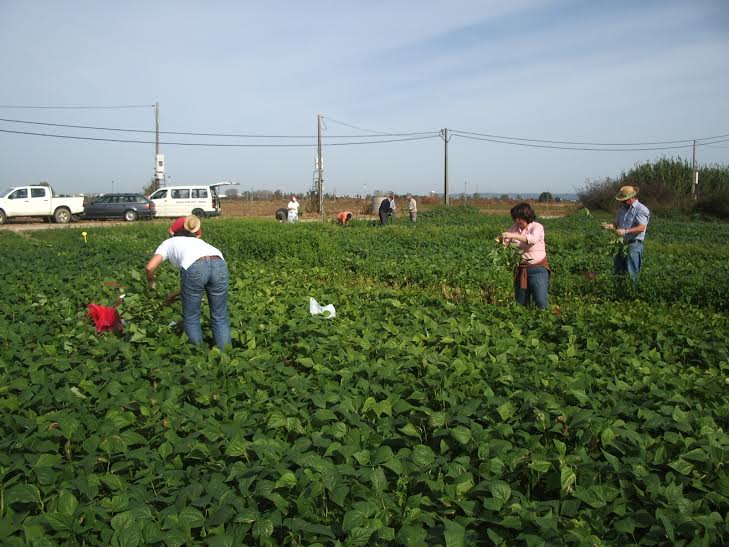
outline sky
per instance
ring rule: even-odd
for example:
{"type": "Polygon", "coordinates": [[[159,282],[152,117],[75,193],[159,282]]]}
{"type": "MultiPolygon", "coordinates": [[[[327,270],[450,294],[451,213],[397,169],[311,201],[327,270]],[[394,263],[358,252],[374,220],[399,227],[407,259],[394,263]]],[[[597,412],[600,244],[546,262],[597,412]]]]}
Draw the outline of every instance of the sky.
{"type": "Polygon", "coordinates": [[[231,180],[242,190],[267,189],[299,194],[313,187],[318,114],[322,116],[325,190],[340,195],[368,194],[377,190],[421,194],[444,191],[445,144],[441,130],[448,129],[448,192],[573,193],[590,182],[618,176],[636,164],[664,157],[691,159],[691,140],[698,139],[697,160],[702,164],[729,164],[729,3],[725,0],[509,0],[461,0],[275,1],[267,2],[163,0],[114,2],[41,0],[0,0],[0,187],[48,181],[61,193],[139,191],[152,180],[155,160],[155,103],[159,103],[161,152],[165,155],[167,184],[195,184],[231,180]],[[256,135],[252,137],[168,134],[163,132],[256,135]],[[56,124],[129,130],[115,131],[41,124],[56,124]],[[596,143],[600,145],[568,145],[553,142],[596,143]],[[614,150],[670,147],[682,148],[657,150],[614,150]],[[596,148],[600,151],[546,147],[596,148]]]}

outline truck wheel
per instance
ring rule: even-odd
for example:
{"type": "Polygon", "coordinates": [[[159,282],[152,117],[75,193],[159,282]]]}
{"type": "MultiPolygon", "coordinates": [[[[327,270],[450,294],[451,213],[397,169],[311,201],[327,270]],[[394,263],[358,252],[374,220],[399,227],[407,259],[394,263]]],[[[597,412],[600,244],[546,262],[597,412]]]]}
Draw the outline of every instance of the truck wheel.
{"type": "Polygon", "coordinates": [[[65,224],[69,222],[71,218],[70,210],[64,207],[59,207],[54,213],[53,217],[55,222],[61,224],[65,224]]]}
{"type": "Polygon", "coordinates": [[[137,218],[137,213],[133,210],[127,210],[124,215],[124,219],[129,222],[135,221],[137,218]]]}
{"type": "Polygon", "coordinates": [[[205,212],[201,209],[196,209],[192,211],[192,214],[198,217],[199,218],[205,218],[205,212]]]}
{"type": "Polygon", "coordinates": [[[5,224],[6,220],[6,215],[3,210],[0,209],[0,225],[5,224]]]}

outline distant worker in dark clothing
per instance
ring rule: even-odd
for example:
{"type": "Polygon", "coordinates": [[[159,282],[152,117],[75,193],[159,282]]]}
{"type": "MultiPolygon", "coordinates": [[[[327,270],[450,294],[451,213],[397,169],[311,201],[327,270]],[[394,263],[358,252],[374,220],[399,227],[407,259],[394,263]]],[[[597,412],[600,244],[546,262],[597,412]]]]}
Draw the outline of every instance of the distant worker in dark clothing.
{"type": "MultiPolygon", "coordinates": [[[[168,236],[174,236],[179,234],[185,230],[184,225],[186,217],[181,217],[174,221],[168,230],[168,236]]],[[[202,237],[202,231],[199,227],[195,233],[195,237],[200,238],[202,237]]]]}
{"type": "Polygon", "coordinates": [[[286,222],[288,216],[288,212],[287,208],[280,208],[276,210],[275,217],[277,221],[282,222],[286,222]]]}
{"type": "Polygon", "coordinates": [[[344,226],[348,226],[349,222],[352,218],[352,213],[348,211],[344,211],[337,214],[336,217],[338,224],[344,226]]]}
{"type": "Polygon", "coordinates": [[[391,204],[394,200],[393,195],[389,193],[388,197],[384,198],[381,203],[379,207],[379,216],[381,225],[386,225],[392,212],[391,204]]]}

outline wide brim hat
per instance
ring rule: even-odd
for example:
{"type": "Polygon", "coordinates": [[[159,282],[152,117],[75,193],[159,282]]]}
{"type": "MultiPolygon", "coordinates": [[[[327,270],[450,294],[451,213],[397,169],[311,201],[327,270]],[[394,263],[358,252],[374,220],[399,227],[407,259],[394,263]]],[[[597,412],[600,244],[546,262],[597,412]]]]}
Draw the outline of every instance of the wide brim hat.
{"type": "Polygon", "coordinates": [[[184,225],[184,229],[192,233],[196,233],[200,228],[201,222],[199,218],[195,215],[190,215],[185,218],[184,225]]]}
{"type": "Polygon", "coordinates": [[[625,201],[636,196],[639,192],[639,188],[636,186],[622,186],[619,192],[616,196],[615,199],[619,201],[625,201]]]}

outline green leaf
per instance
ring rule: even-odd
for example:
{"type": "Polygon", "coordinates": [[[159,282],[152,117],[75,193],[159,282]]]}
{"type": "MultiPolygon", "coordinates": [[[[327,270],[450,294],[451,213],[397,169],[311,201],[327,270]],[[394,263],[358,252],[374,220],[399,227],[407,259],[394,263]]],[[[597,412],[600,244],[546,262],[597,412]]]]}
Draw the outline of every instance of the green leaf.
{"type": "Polygon", "coordinates": [[[668,464],[671,468],[683,475],[689,475],[693,469],[694,465],[684,460],[679,458],[679,459],[672,462],[668,464]]]}
{"type": "Polygon", "coordinates": [[[701,448],[697,448],[692,450],[681,455],[681,459],[685,459],[700,462],[707,462],[710,460],[709,456],[706,451],[701,448]]]}
{"type": "Polygon", "coordinates": [[[605,507],[610,500],[614,497],[612,491],[605,486],[597,485],[592,485],[591,487],[585,488],[578,486],[576,487],[573,495],[588,504],[593,508],[598,508],[605,507]]]}
{"type": "Polygon", "coordinates": [[[270,537],[273,535],[274,530],[274,526],[273,521],[269,518],[263,518],[256,521],[253,527],[252,532],[254,536],[259,538],[270,537]]]}
{"type": "Polygon", "coordinates": [[[59,513],[71,517],[73,516],[78,506],[78,502],[75,496],[70,492],[63,490],[59,496],[57,505],[59,513]]]}
{"type": "Polygon", "coordinates": [[[370,544],[370,538],[375,530],[369,526],[364,526],[351,529],[346,541],[345,546],[356,546],[364,547],[370,544]]]}
{"type": "Polygon", "coordinates": [[[387,486],[387,481],[382,467],[379,466],[373,469],[370,475],[370,480],[375,491],[382,492],[386,490],[387,486]]]}
{"type": "Polygon", "coordinates": [[[453,520],[443,520],[445,530],[444,532],[444,536],[446,547],[465,547],[465,534],[466,530],[464,526],[453,520]]]}
{"type": "Polygon", "coordinates": [[[549,461],[543,460],[533,460],[529,465],[529,469],[530,468],[540,473],[545,473],[550,469],[551,465],[549,461]]]}
{"type": "Polygon", "coordinates": [[[349,532],[354,529],[363,526],[367,518],[367,517],[363,511],[359,509],[351,509],[345,513],[342,523],[342,530],[345,532],[349,532]]]}
{"type": "Polygon", "coordinates": [[[573,487],[576,481],[576,475],[573,469],[567,466],[566,466],[561,469],[560,474],[560,482],[561,490],[566,493],[570,493],[573,489],[573,487]]]}
{"type": "Polygon", "coordinates": [[[515,409],[511,402],[507,402],[497,407],[497,411],[503,422],[507,420],[514,415],[515,409]]]}
{"type": "Polygon", "coordinates": [[[435,412],[430,415],[428,423],[430,428],[435,429],[446,426],[447,421],[447,417],[445,413],[441,412],[435,412]]]}
{"type": "Polygon", "coordinates": [[[135,547],[140,544],[142,537],[140,526],[133,526],[131,527],[126,527],[119,531],[116,535],[118,543],[118,547],[135,547]]]}
{"type": "Polygon", "coordinates": [[[205,518],[198,508],[188,506],[183,508],[178,514],[178,522],[183,529],[199,528],[205,524],[205,518]]]}
{"type": "Polygon", "coordinates": [[[288,471],[281,475],[281,477],[275,482],[274,489],[281,487],[292,488],[296,486],[297,482],[296,478],[293,472],[288,471]]]}
{"type": "Polygon", "coordinates": [[[114,516],[111,520],[111,525],[114,530],[118,532],[126,528],[137,526],[135,514],[130,510],[118,514],[114,516]]]}
{"type": "Polygon", "coordinates": [[[12,505],[16,503],[32,503],[39,504],[41,503],[40,492],[35,485],[25,484],[15,484],[6,489],[3,493],[4,495],[4,503],[7,505],[12,505]]]}
{"type": "Polygon", "coordinates": [[[496,500],[500,501],[502,506],[507,503],[511,496],[512,490],[508,483],[501,481],[497,481],[489,487],[489,489],[492,495],[496,500]]]}
{"type": "Polygon", "coordinates": [[[449,430],[449,432],[452,437],[462,445],[468,444],[471,440],[471,431],[463,426],[458,426],[449,430]]]}
{"type": "Polygon", "coordinates": [[[406,435],[418,438],[421,438],[421,434],[419,430],[412,424],[411,423],[407,423],[406,425],[401,428],[400,427],[400,431],[406,435]]]}
{"type": "Polygon", "coordinates": [[[418,445],[413,448],[411,457],[414,464],[419,467],[429,467],[433,462],[435,458],[435,455],[431,448],[425,445],[418,445]]]}
{"type": "Polygon", "coordinates": [[[655,513],[656,519],[660,521],[664,528],[666,535],[672,543],[675,539],[674,530],[671,517],[664,509],[658,508],[655,513]]]}
{"type": "Polygon", "coordinates": [[[57,454],[51,454],[45,453],[40,455],[33,466],[34,468],[43,467],[52,467],[57,465],[62,462],[62,457],[57,454]]]}
{"type": "Polygon", "coordinates": [[[69,532],[73,530],[73,520],[70,516],[56,512],[52,513],[46,513],[44,517],[47,523],[55,530],[61,532],[69,532]]]}

